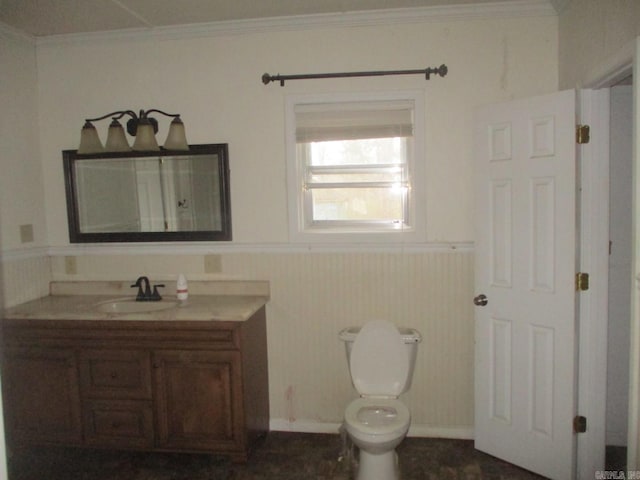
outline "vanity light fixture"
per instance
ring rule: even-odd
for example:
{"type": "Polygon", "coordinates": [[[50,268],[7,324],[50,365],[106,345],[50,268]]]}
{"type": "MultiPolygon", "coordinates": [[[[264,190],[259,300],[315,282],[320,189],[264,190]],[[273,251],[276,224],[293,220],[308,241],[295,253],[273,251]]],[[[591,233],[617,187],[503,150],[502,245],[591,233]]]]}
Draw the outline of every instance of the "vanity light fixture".
{"type": "Polygon", "coordinates": [[[155,135],[158,130],[158,123],[156,119],[148,115],[152,113],[157,113],[173,118],[170,124],[167,138],[163,147],[165,150],[188,151],[189,147],[186,137],[184,125],[179,114],[171,114],[156,109],[140,110],[139,115],[130,110],[117,111],[97,118],[86,119],[81,131],[81,138],[77,154],[92,154],[110,152],[143,151],[160,151],[155,135]],[[108,130],[106,144],[102,145],[96,129],[92,122],[100,121],[109,117],[113,118],[108,130]],[[126,124],[127,133],[135,138],[133,145],[129,146],[124,130],[119,120],[126,115],[131,117],[126,124]]]}

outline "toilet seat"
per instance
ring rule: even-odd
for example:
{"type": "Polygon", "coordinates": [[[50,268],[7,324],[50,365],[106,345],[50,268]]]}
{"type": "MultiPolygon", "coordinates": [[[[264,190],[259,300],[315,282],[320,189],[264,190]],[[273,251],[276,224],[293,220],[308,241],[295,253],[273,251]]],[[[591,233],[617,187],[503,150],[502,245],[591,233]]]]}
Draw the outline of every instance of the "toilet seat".
{"type": "Polygon", "coordinates": [[[345,410],[345,421],[348,428],[350,427],[361,433],[368,435],[381,436],[395,435],[394,436],[404,435],[408,429],[410,422],[410,413],[408,409],[401,401],[394,398],[358,398],[350,403],[345,410]]]}

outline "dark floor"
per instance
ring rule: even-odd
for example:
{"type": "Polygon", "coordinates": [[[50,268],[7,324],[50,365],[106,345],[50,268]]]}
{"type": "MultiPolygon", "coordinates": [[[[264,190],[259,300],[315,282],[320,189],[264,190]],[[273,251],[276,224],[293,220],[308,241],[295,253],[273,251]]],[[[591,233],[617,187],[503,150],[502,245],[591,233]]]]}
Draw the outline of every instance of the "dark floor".
{"type": "MultiPolygon", "coordinates": [[[[32,450],[13,455],[9,462],[9,480],[269,480],[349,480],[353,478],[354,461],[350,449],[345,450],[340,435],[272,432],[256,449],[248,463],[244,465],[233,464],[223,457],[204,455],[146,453],[134,453],[115,451],[52,448],[32,450]]],[[[538,476],[475,450],[472,441],[422,438],[406,438],[398,449],[403,480],[541,480],[538,476]]],[[[626,447],[608,447],[606,451],[607,461],[606,469],[610,471],[624,471],[626,464],[626,447]]]]}
{"type": "MultiPolygon", "coordinates": [[[[352,479],[353,465],[349,450],[345,452],[340,435],[273,432],[258,446],[246,465],[231,464],[226,458],[202,455],[142,453],[72,449],[40,449],[13,455],[9,462],[9,480],[246,480],[347,480],[352,479]]],[[[475,450],[472,441],[417,438],[406,438],[398,449],[403,480],[487,480],[534,480],[543,478],[475,450]]]]}
{"type": "Polygon", "coordinates": [[[606,464],[605,468],[609,471],[616,471],[618,472],[626,470],[626,464],[627,448],[622,446],[606,446],[606,464]]]}

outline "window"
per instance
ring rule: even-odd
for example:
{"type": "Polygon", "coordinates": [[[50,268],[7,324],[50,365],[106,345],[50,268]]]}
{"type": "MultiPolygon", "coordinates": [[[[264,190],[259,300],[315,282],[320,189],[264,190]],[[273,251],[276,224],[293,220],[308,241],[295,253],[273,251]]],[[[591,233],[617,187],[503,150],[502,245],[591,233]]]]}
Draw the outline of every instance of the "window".
{"type": "Polygon", "coordinates": [[[424,104],[422,94],[418,92],[387,94],[301,97],[293,96],[288,99],[287,114],[290,221],[291,236],[293,240],[394,241],[402,237],[416,239],[422,235],[423,228],[419,213],[422,200],[421,189],[424,184],[422,147],[424,131],[422,113],[424,104]]]}

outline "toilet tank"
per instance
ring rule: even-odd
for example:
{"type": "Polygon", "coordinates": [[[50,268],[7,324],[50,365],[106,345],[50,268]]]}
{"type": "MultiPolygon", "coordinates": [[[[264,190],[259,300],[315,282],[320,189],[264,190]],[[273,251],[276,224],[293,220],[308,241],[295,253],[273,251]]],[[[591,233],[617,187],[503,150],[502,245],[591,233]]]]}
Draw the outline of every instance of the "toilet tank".
{"type": "MultiPolygon", "coordinates": [[[[418,343],[420,343],[422,339],[421,335],[416,329],[401,327],[397,327],[399,332],[403,339],[409,354],[409,373],[407,378],[407,382],[402,392],[403,393],[409,390],[411,386],[418,347],[418,343]]],[[[345,342],[345,347],[347,358],[347,363],[350,369],[350,360],[353,343],[360,330],[361,326],[354,326],[343,329],[339,333],[339,339],[345,342]]]]}

